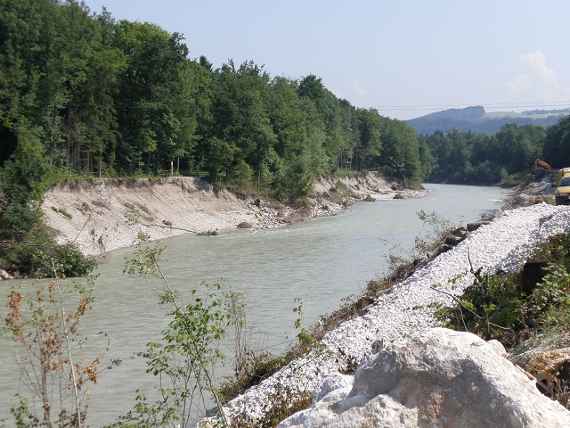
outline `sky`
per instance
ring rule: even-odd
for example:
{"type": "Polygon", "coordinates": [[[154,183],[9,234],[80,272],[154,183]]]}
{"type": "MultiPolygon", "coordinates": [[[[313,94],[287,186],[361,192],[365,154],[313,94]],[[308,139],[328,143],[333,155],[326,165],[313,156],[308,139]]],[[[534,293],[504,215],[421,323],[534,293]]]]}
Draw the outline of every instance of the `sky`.
{"type": "Polygon", "coordinates": [[[452,107],[483,105],[490,111],[541,108],[560,108],[570,106],[570,24],[570,0],[351,0],[158,0],[85,0],[96,13],[105,5],[115,18],[152,22],[169,31],[184,33],[193,58],[204,55],[218,67],[230,58],[239,63],[248,59],[263,65],[270,74],[297,79],[310,74],[318,75],[326,86],[337,95],[360,107],[375,107],[383,115],[405,119],[452,107]]]}

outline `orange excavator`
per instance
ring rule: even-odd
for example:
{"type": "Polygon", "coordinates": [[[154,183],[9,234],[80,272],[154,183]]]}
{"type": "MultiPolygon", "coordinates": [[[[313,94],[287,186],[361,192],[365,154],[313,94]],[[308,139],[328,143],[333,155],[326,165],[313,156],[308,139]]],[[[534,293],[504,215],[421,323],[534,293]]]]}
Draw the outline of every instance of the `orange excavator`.
{"type": "Polygon", "coordinates": [[[553,169],[551,165],[547,162],[543,160],[537,159],[536,159],[534,163],[534,169],[537,170],[541,170],[552,171],[553,169]]]}
{"type": "Polygon", "coordinates": [[[542,171],[546,171],[552,174],[556,172],[556,175],[552,177],[554,187],[556,188],[555,193],[555,197],[556,205],[570,205],[570,167],[555,170],[549,163],[543,160],[537,159],[534,163],[534,172],[542,171]]]}

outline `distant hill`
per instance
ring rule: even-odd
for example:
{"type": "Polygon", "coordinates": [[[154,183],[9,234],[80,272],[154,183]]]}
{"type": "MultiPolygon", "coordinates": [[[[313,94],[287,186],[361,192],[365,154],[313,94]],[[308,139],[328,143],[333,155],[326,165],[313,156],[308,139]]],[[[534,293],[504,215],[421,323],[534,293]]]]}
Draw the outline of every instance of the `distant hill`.
{"type": "Polygon", "coordinates": [[[520,112],[486,112],[483,106],[474,106],[470,107],[457,109],[449,109],[444,111],[433,113],[406,121],[409,125],[416,129],[419,134],[431,134],[437,131],[447,131],[453,129],[491,134],[496,132],[504,125],[508,123],[513,123],[519,125],[527,125],[550,126],[558,123],[561,117],[570,115],[570,108],[559,110],[532,110],[520,112]]]}

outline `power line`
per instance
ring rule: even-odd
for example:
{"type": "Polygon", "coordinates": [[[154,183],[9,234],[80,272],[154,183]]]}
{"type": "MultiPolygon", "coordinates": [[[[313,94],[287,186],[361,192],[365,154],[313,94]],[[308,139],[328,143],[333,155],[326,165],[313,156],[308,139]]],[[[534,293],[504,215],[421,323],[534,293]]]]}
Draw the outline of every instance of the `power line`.
{"type": "Polygon", "coordinates": [[[380,111],[413,111],[432,110],[458,108],[463,108],[471,106],[483,106],[488,109],[499,108],[522,109],[522,108],[529,109],[539,109],[551,107],[570,107],[570,100],[568,101],[561,101],[554,103],[545,104],[531,103],[476,103],[454,104],[426,105],[383,105],[376,108],[380,111]]]}

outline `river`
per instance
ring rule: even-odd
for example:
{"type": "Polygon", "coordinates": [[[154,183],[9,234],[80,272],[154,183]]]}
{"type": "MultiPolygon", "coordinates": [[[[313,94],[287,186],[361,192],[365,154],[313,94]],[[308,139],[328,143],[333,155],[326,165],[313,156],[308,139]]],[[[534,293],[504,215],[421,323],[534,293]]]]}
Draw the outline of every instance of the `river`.
{"type": "MultiPolygon", "coordinates": [[[[275,230],[234,232],[213,237],[181,236],[164,241],[166,248],[161,266],[171,285],[184,296],[204,282],[223,281],[224,286],[244,293],[247,306],[247,318],[250,342],[254,348],[280,352],[286,349],[294,334],[294,298],[302,298],[307,325],[337,307],[341,299],[360,292],[369,280],[387,272],[389,254],[405,254],[413,247],[415,237],[427,233],[428,229],[418,218],[417,211],[435,212],[453,223],[463,224],[476,219],[484,212],[498,207],[505,193],[500,188],[426,184],[430,191],[427,197],[419,199],[380,201],[373,203],[359,203],[335,217],[321,218],[301,224],[275,230]]],[[[131,249],[112,251],[101,264],[95,292],[96,298],[94,309],[85,320],[83,331],[91,343],[102,343],[100,332],[107,332],[111,340],[111,347],[105,358],[123,361],[119,366],[104,372],[91,392],[89,423],[96,427],[114,420],[132,405],[137,387],[151,390],[156,381],[144,372],[144,360],[133,355],[144,350],[147,342],[158,337],[166,322],[163,309],[157,305],[157,291],[161,281],[128,277],[122,274],[125,257],[131,254],[131,249]]],[[[28,393],[20,378],[13,345],[4,337],[0,337],[0,419],[8,417],[11,400],[15,392],[28,393]]],[[[0,314],[4,320],[7,285],[2,283],[0,314]]]]}

